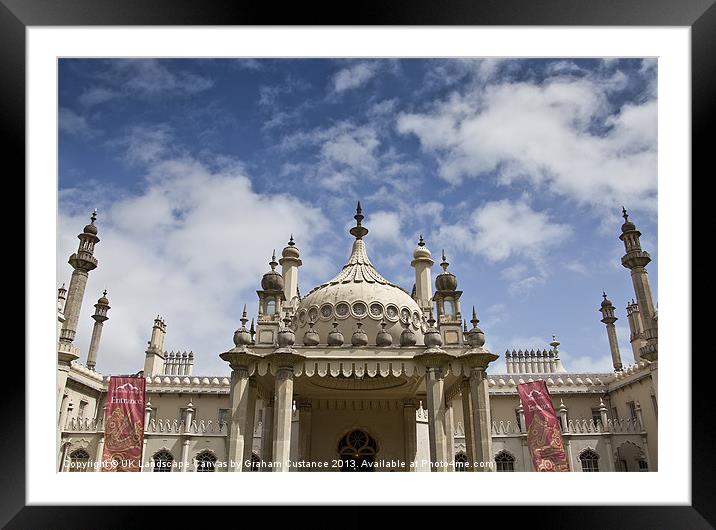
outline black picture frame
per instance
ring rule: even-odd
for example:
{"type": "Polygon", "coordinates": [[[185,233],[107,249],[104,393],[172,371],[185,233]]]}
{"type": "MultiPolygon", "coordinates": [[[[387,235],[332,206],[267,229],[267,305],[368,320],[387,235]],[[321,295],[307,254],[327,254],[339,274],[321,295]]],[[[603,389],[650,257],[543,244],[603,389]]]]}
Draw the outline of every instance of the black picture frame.
{"type": "MultiPolygon", "coordinates": [[[[584,26],[682,26],[691,28],[692,136],[692,175],[706,177],[707,155],[713,150],[708,129],[713,121],[716,91],[716,0],[547,0],[538,2],[523,0],[454,0],[450,1],[418,0],[407,2],[373,0],[356,4],[349,10],[342,2],[275,5],[265,2],[228,2],[185,0],[0,0],[0,124],[6,161],[13,160],[16,174],[25,173],[25,31],[28,26],[90,26],[141,25],[145,26],[236,25],[341,25],[584,26]]],[[[515,523],[549,521],[551,526],[586,528],[712,528],[716,521],[713,445],[707,427],[713,416],[708,392],[710,372],[696,369],[692,373],[692,425],[705,427],[693,428],[691,454],[692,504],[688,506],[580,506],[554,507],[480,507],[482,517],[489,508],[501,521],[509,509],[509,519],[515,523]]],[[[0,502],[0,524],[12,528],[120,528],[132,520],[148,524],[149,513],[143,513],[138,520],[120,516],[129,508],[120,506],[25,506],[25,430],[19,428],[25,418],[25,378],[14,372],[14,386],[6,387],[2,397],[7,420],[11,413],[16,428],[0,437],[0,452],[3,461],[0,502]]],[[[151,508],[151,515],[161,517],[165,526],[185,518],[187,511],[174,507],[151,508]]],[[[213,507],[203,515],[214,521],[230,508],[213,507]]],[[[506,492],[506,501],[518,501],[525,497],[514,492],[506,492]]],[[[693,345],[684,343],[682,351],[666,354],[689,355],[693,345]]],[[[276,518],[276,508],[261,512],[255,514],[276,518]]],[[[24,370],[25,363],[15,362],[13,370],[24,370]]],[[[294,510],[285,517],[296,517],[294,510]]],[[[371,508],[372,519],[378,515],[371,508]]],[[[33,279],[25,276],[26,285],[33,279]]]]}

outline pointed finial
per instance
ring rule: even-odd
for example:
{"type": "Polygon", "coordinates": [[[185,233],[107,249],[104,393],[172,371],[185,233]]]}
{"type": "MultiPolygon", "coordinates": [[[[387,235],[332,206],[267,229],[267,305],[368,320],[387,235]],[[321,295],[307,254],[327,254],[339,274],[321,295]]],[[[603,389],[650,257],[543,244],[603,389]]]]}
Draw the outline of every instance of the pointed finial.
{"type": "Polygon", "coordinates": [[[464,318],[463,320],[463,332],[466,333],[468,332],[467,322],[464,318]]]}
{"type": "Polygon", "coordinates": [[[354,218],[356,221],[356,226],[352,228],[349,232],[352,236],[353,234],[356,239],[362,239],[369,231],[361,225],[363,218],[361,206],[359,200],[358,202],[354,218]]]}
{"type": "Polygon", "coordinates": [[[430,307],[429,317],[427,320],[427,322],[430,326],[431,328],[435,326],[434,325],[436,321],[434,317],[433,308],[432,303],[430,307]]]}
{"type": "Polygon", "coordinates": [[[97,210],[95,207],[91,216],[91,224],[94,224],[97,218],[97,210]]]}
{"type": "Polygon", "coordinates": [[[628,215],[627,211],[624,206],[622,206],[622,210],[623,214],[622,215],[625,220],[625,222],[628,222],[628,215]]]}
{"type": "Polygon", "coordinates": [[[244,304],[243,309],[242,316],[240,320],[242,324],[242,328],[246,328],[245,327],[246,322],[248,322],[247,315],[247,309],[246,304],[244,304]]]}
{"type": "MultiPolygon", "coordinates": [[[[107,291],[108,290],[104,289],[103,294],[104,297],[106,297],[107,293],[107,291]]],[[[63,286],[64,288],[64,283],[63,286]]]]}
{"type": "Polygon", "coordinates": [[[603,297],[606,301],[607,297],[606,293],[604,290],[603,292],[603,297]]]}
{"type": "Polygon", "coordinates": [[[420,234],[419,239],[418,246],[422,247],[425,246],[425,242],[422,234],[420,234]]]}
{"type": "Polygon", "coordinates": [[[254,319],[252,318],[251,320],[250,327],[249,331],[253,339],[253,337],[254,333],[255,335],[254,319]]]}
{"type": "Polygon", "coordinates": [[[295,246],[295,244],[294,239],[292,234],[291,233],[290,238],[288,244],[288,246],[292,246],[291,247],[295,246]]]}
{"type": "Polygon", "coordinates": [[[470,322],[472,323],[474,329],[475,328],[476,328],[479,321],[477,318],[475,308],[473,305],[472,312],[472,318],[470,322]]]}
{"type": "Polygon", "coordinates": [[[443,248],[442,253],[442,260],[441,264],[440,264],[443,269],[443,272],[447,272],[447,271],[449,264],[446,259],[445,252],[443,248]]]}
{"type": "Polygon", "coordinates": [[[272,271],[275,271],[275,269],[278,264],[276,261],[275,248],[272,252],[272,255],[271,260],[269,263],[270,266],[272,271]]]}
{"type": "Polygon", "coordinates": [[[283,321],[285,325],[286,328],[288,328],[290,323],[291,323],[291,319],[289,315],[289,311],[287,310],[286,309],[285,315],[283,321]]]}

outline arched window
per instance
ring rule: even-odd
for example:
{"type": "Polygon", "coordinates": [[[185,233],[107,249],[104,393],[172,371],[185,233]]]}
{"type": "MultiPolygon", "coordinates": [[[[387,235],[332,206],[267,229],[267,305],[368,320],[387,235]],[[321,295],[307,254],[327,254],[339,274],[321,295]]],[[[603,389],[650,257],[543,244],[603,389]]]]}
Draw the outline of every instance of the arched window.
{"type": "Polygon", "coordinates": [[[276,313],[276,301],[272,299],[271,299],[267,301],[266,306],[266,314],[268,315],[272,315],[276,313]]]}
{"type": "Polygon", "coordinates": [[[174,460],[173,456],[169,452],[165,450],[161,450],[153,456],[153,472],[171,472],[171,468],[174,460]]]}
{"type": "Polygon", "coordinates": [[[215,455],[208,451],[203,452],[198,454],[196,458],[196,472],[214,472],[217,459],[215,455]]]}
{"type": "Polygon", "coordinates": [[[467,471],[467,467],[468,459],[465,453],[461,451],[455,454],[455,472],[463,472],[467,471]]]}
{"type": "Polygon", "coordinates": [[[579,458],[582,468],[582,472],[598,472],[599,470],[598,464],[599,456],[596,452],[590,449],[586,449],[580,453],[579,458]]]}
{"type": "Polygon", "coordinates": [[[514,472],[514,468],[515,458],[511,454],[506,451],[500,451],[495,457],[496,471],[501,472],[514,472]]]}
{"type": "Polygon", "coordinates": [[[375,440],[362,430],[355,430],[346,434],[339,442],[338,449],[343,464],[340,471],[373,471],[373,463],[377,449],[377,444],[375,440]]]}
{"type": "Polygon", "coordinates": [[[443,300],[444,314],[447,316],[454,316],[455,314],[455,310],[453,301],[449,298],[447,298],[443,300]]]}
{"type": "Polygon", "coordinates": [[[89,464],[90,456],[87,451],[83,449],[79,449],[74,451],[69,455],[70,459],[70,463],[69,472],[84,472],[88,470],[89,464]]]}

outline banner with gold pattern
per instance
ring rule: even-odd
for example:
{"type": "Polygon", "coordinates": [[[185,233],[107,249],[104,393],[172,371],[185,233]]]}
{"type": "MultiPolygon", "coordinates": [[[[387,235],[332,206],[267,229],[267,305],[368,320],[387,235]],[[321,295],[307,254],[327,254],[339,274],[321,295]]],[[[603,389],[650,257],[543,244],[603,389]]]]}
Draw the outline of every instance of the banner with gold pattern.
{"type": "Polygon", "coordinates": [[[102,466],[102,471],[126,472],[141,471],[141,457],[143,444],[146,380],[142,377],[125,377],[111,376],[108,389],[105,423],[105,439],[102,466]]]}
{"type": "Polygon", "coordinates": [[[527,433],[528,447],[533,460],[534,466],[537,471],[570,471],[564,447],[559,418],[557,416],[545,381],[540,380],[526,383],[518,384],[518,391],[524,411],[527,433]]]}

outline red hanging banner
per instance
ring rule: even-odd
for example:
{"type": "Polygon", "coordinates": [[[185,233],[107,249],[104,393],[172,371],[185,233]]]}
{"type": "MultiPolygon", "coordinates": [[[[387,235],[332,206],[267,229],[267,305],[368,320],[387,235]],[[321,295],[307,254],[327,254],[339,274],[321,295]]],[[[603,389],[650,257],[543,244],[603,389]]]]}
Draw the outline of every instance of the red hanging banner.
{"type": "Polygon", "coordinates": [[[570,471],[565,452],[559,419],[557,416],[545,381],[540,380],[533,382],[518,384],[518,390],[525,416],[528,446],[533,460],[534,466],[537,471],[570,471]]]}
{"type": "Polygon", "coordinates": [[[141,471],[141,458],[143,443],[146,380],[142,377],[123,377],[111,376],[108,389],[105,423],[105,440],[102,465],[102,471],[126,472],[141,471]]]}

